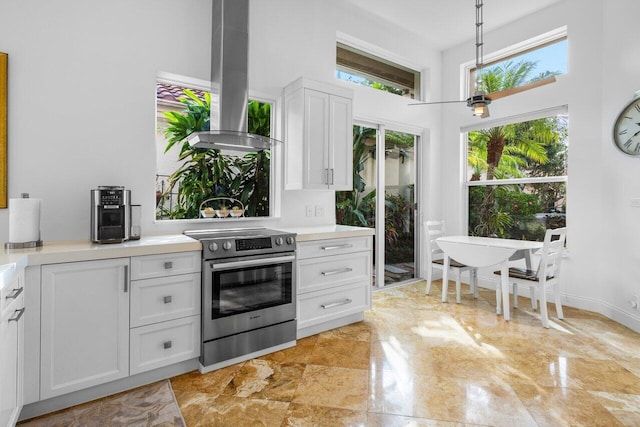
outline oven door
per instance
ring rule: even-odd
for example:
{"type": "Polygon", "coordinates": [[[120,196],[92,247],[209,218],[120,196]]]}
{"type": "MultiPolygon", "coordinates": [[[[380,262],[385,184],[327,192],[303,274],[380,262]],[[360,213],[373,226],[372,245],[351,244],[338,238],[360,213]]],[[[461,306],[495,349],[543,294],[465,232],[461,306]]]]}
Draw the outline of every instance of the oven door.
{"type": "Polygon", "coordinates": [[[286,254],[262,255],[203,262],[203,283],[202,302],[203,342],[295,319],[295,254],[286,254]]]}

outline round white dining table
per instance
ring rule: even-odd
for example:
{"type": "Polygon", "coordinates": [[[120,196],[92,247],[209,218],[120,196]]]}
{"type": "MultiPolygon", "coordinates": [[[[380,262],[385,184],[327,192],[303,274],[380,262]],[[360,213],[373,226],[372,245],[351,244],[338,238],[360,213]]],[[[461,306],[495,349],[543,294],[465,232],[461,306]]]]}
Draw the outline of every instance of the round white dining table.
{"type": "Polygon", "coordinates": [[[496,292],[497,305],[496,310],[499,315],[502,311],[505,320],[510,320],[508,266],[510,258],[518,251],[530,251],[541,249],[544,243],[532,241],[507,239],[472,236],[461,236],[444,236],[435,240],[444,253],[443,288],[442,301],[447,302],[449,264],[451,259],[463,264],[474,267],[486,267],[500,264],[501,277],[500,292],[496,292]]]}

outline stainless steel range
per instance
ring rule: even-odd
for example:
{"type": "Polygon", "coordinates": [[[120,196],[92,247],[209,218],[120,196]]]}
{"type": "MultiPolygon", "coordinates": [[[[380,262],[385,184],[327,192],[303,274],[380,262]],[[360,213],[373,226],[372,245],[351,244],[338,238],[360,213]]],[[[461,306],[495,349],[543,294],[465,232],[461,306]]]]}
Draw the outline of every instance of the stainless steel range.
{"type": "Polygon", "coordinates": [[[184,231],[185,235],[201,241],[203,248],[202,281],[202,344],[200,360],[202,373],[244,360],[295,345],[296,334],[295,255],[295,234],[260,228],[247,229],[205,230],[184,231]]]}

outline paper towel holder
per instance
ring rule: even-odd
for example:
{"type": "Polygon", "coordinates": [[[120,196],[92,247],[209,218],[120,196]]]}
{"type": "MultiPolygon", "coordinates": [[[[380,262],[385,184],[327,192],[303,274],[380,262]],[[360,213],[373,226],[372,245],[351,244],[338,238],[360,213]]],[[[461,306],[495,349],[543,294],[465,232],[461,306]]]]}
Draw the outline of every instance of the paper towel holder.
{"type": "MultiPolygon", "coordinates": [[[[5,249],[22,249],[33,248],[43,246],[43,244],[42,240],[36,240],[38,241],[20,242],[16,243],[8,242],[5,243],[5,249]]],[[[27,193],[21,193],[21,198],[29,198],[29,194],[27,193]]]]}

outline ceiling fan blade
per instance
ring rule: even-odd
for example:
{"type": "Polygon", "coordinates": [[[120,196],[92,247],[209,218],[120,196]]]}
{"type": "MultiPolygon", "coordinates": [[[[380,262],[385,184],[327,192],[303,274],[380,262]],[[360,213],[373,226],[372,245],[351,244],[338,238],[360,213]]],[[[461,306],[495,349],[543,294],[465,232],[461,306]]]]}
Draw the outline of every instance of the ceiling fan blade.
{"type": "Polygon", "coordinates": [[[498,99],[514,94],[529,90],[530,89],[542,86],[556,81],[555,77],[553,76],[551,77],[535,81],[524,85],[506,89],[487,94],[487,95],[492,101],[498,99]]]}
{"type": "Polygon", "coordinates": [[[448,104],[446,103],[464,103],[467,101],[465,100],[463,101],[443,101],[427,102],[423,102],[407,104],[410,106],[423,105],[448,104]]]}
{"type": "MultiPolygon", "coordinates": [[[[506,89],[498,91],[483,95],[491,101],[522,92],[538,87],[546,85],[555,82],[556,78],[553,76],[547,78],[535,81],[524,85],[506,89]]],[[[467,100],[462,100],[460,101],[445,101],[425,102],[421,102],[408,104],[409,106],[422,105],[429,105],[453,103],[467,103],[467,100]]]]}

